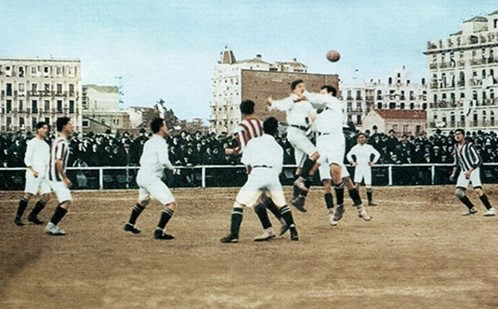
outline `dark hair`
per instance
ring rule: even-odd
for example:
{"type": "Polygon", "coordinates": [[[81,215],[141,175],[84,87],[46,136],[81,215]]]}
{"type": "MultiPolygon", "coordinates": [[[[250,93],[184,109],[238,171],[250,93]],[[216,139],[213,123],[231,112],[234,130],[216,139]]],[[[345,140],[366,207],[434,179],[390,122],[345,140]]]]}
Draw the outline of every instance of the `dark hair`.
{"type": "Polygon", "coordinates": [[[161,128],[164,124],[164,119],[160,118],[157,118],[153,119],[150,125],[151,129],[154,134],[160,131],[161,128]]]}
{"type": "Polygon", "coordinates": [[[270,117],[266,119],[265,119],[263,123],[263,127],[264,133],[274,136],[277,134],[278,128],[278,120],[274,117],[270,117]]]}
{"type": "Polygon", "coordinates": [[[362,136],[366,137],[367,136],[363,133],[361,132],[357,134],[356,138],[360,138],[358,137],[362,136]]]}
{"type": "Polygon", "coordinates": [[[248,115],[252,115],[254,112],[255,103],[253,101],[249,100],[245,100],[241,102],[240,107],[240,112],[243,114],[248,115]]]}
{"type": "Polygon", "coordinates": [[[38,129],[45,127],[43,126],[47,126],[49,125],[45,122],[38,122],[35,127],[37,132],[38,129]]]}
{"type": "Polygon", "coordinates": [[[330,85],[325,85],[321,87],[321,90],[326,89],[327,93],[331,93],[334,98],[337,94],[337,92],[336,88],[330,85]]]}
{"type": "Polygon", "coordinates": [[[465,136],[465,132],[464,129],[459,128],[455,130],[455,134],[459,132],[464,136],[465,136]]]}
{"type": "Polygon", "coordinates": [[[57,118],[56,124],[57,128],[57,132],[62,132],[64,126],[68,124],[70,122],[70,118],[66,117],[59,117],[61,118],[57,118]]]}
{"type": "Polygon", "coordinates": [[[303,83],[305,82],[301,79],[296,79],[298,80],[294,80],[290,85],[290,89],[293,90],[301,83],[303,83]]]}

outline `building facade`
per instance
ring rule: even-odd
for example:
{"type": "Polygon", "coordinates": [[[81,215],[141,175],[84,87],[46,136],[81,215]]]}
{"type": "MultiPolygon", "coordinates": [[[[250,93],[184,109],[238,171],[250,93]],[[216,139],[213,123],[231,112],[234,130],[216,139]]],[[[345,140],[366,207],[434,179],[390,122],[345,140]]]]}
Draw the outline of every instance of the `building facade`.
{"type": "Polygon", "coordinates": [[[66,116],[70,118],[76,132],[81,132],[82,126],[81,69],[80,60],[74,59],[13,58],[0,58],[0,128],[1,132],[33,131],[36,123],[40,121],[44,121],[52,125],[52,129],[55,130],[55,122],[58,117],[66,116]]]}
{"type": "Polygon", "coordinates": [[[446,38],[428,42],[426,53],[430,75],[428,122],[429,132],[433,132],[439,128],[442,132],[452,130],[456,128],[463,128],[467,130],[497,130],[498,101],[497,97],[498,85],[498,10],[485,17],[478,16],[463,22],[460,30],[446,38]]]}
{"type": "MultiPolygon", "coordinates": [[[[290,85],[293,80],[300,78],[304,80],[309,91],[319,91],[322,85],[329,84],[338,87],[338,76],[326,74],[312,74],[307,72],[306,66],[295,59],[289,62],[265,62],[259,54],[253,59],[237,61],[232,50],[225,49],[221,54],[221,59],[214,69],[212,81],[212,93],[210,123],[210,131],[219,134],[224,132],[230,134],[235,131],[241,118],[239,107],[242,100],[250,99],[256,103],[255,113],[263,119],[270,114],[266,106],[266,100],[270,95],[275,99],[280,99],[288,96],[290,92],[290,85]]],[[[272,112],[271,114],[281,121],[285,120],[285,113],[272,112]]]]}
{"type": "Polygon", "coordinates": [[[125,111],[120,110],[119,103],[120,103],[119,88],[116,86],[105,86],[90,84],[88,85],[82,85],[82,91],[83,95],[82,104],[83,111],[82,116],[82,124],[83,132],[104,133],[110,131],[114,133],[129,130],[131,127],[130,118],[129,114],[125,111]]]}
{"type": "Polygon", "coordinates": [[[417,136],[426,132],[426,112],[425,110],[377,109],[372,109],[363,120],[363,130],[368,130],[372,132],[376,131],[380,133],[388,133],[392,130],[397,137],[408,136],[417,136]]]}
{"type": "Polygon", "coordinates": [[[362,84],[352,85],[341,85],[340,96],[346,105],[346,109],[348,116],[348,120],[360,128],[364,128],[363,120],[371,110],[375,109],[382,110],[423,110],[427,109],[427,87],[424,77],[420,83],[413,83],[404,67],[400,70],[396,70],[384,80],[380,79],[372,79],[362,84]]]}

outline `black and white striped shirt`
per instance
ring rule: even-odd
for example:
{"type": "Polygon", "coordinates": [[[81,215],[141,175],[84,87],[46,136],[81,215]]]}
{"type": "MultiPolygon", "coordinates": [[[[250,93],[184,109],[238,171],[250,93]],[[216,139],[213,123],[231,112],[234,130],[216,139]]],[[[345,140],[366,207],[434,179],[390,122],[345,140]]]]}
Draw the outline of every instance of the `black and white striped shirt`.
{"type": "Polygon", "coordinates": [[[57,137],[52,143],[50,158],[49,173],[49,180],[51,181],[62,182],[62,176],[57,170],[56,164],[57,160],[62,160],[63,164],[63,170],[65,171],[67,164],[69,153],[69,144],[66,139],[62,137],[57,137]]]}
{"type": "Polygon", "coordinates": [[[482,159],[473,143],[466,141],[463,145],[457,144],[454,146],[455,152],[455,166],[460,167],[461,171],[465,172],[471,169],[475,169],[479,167],[482,163],[482,159]]]}

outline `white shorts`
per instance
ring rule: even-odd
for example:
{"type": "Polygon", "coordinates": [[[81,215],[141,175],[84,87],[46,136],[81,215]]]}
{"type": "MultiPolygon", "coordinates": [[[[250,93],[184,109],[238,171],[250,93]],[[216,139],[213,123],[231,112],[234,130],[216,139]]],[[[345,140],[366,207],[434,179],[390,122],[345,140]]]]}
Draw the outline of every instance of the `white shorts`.
{"type": "Polygon", "coordinates": [[[470,179],[466,179],[465,176],[465,171],[460,172],[457,180],[456,187],[458,187],[466,189],[469,184],[470,183],[471,183],[473,188],[480,187],[482,187],[482,183],[480,177],[480,168],[476,168],[472,173],[470,177],[470,179]]]}
{"type": "Polygon", "coordinates": [[[137,183],[139,186],[139,202],[149,200],[151,196],[154,199],[158,201],[163,205],[166,205],[175,201],[175,199],[171,191],[161,179],[159,178],[143,179],[137,178],[137,183]]]}
{"type": "Polygon", "coordinates": [[[50,181],[50,186],[54,192],[60,204],[61,203],[68,201],[72,201],[72,198],[71,193],[69,189],[64,182],[60,182],[50,181]]]}
{"type": "Polygon", "coordinates": [[[294,150],[294,154],[296,165],[301,168],[303,164],[306,159],[306,156],[310,156],[317,151],[317,149],[306,135],[305,131],[293,127],[289,127],[287,131],[287,135],[289,143],[293,146],[294,150]]]}
{"type": "MultiPolygon", "coordinates": [[[[329,180],[332,179],[331,175],[330,166],[326,164],[321,164],[318,169],[321,181],[325,180],[329,180]]],[[[350,175],[346,167],[347,166],[341,165],[342,169],[341,170],[341,176],[343,179],[347,177],[350,177],[350,175]]]]}
{"type": "Polygon", "coordinates": [[[320,153],[320,157],[318,161],[320,164],[324,164],[328,165],[333,164],[337,164],[342,165],[344,161],[345,149],[345,139],[341,131],[341,135],[321,135],[317,137],[317,149],[320,153]]]}
{"type": "Polygon", "coordinates": [[[357,183],[361,183],[364,178],[365,185],[370,185],[372,184],[371,167],[367,165],[368,166],[356,166],[355,169],[354,182],[357,183]]]}
{"type": "Polygon", "coordinates": [[[272,199],[276,206],[281,207],[286,205],[286,202],[282,186],[280,182],[278,173],[270,168],[253,168],[249,176],[247,181],[240,190],[236,198],[237,202],[248,207],[254,207],[262,193],[267,193],[268,197],[272,199]]]}
{"type": "Polygon", "coordinates": [[[24,192],[29,193],[35,195],[39,192],[41,194],[47,194],[51,192],[49,181],[46,177],[37,177],[35,178],[30,170],[26,170],[26,181],[25,188],[24,192]]]}

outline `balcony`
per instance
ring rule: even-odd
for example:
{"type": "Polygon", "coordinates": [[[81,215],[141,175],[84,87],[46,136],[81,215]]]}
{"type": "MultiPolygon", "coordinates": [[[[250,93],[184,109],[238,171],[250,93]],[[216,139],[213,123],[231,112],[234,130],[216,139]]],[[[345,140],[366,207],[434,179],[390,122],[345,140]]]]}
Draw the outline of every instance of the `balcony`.
{"type": "Polygon", "coordinates": [[[471,65],[482,65],[486,63],[486,59],[472,59],[471,61],[471,65]]]}

